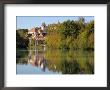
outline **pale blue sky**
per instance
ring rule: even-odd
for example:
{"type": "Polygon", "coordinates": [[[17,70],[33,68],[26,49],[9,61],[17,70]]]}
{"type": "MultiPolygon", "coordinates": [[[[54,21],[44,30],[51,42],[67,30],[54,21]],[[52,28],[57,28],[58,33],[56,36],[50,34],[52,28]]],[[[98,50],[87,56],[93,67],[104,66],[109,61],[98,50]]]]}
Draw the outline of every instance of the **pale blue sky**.
{"type": "MultiPolygon", "coordinates": [[[[45,22],[47,26],[47,24],[57,23],[58,21],[61,22],[68,20],[76,20],[80,17],[78,16],[17,16],[16,19],[16,24],[17,22],[16,27],[18,29],[30,29],[34,27],[38,27],[41,26],[42,23],[45,22]]],[[[86,22],[89,22],[90,20],[94,20],[94,16],[82,16],[84,17],[86,22]]]]}

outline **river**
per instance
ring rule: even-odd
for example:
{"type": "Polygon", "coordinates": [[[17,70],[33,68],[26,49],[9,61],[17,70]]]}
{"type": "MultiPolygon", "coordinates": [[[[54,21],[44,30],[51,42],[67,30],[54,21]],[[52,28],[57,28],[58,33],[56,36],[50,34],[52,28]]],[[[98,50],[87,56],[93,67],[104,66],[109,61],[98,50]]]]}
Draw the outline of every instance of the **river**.
{"type": "Polygon", "coordinates": [[[75,50],[66,50],[52,49],[48,49],[46,50],[17,50],[16,55],[16,74],[94,74],[94,51],[75,50]]]}

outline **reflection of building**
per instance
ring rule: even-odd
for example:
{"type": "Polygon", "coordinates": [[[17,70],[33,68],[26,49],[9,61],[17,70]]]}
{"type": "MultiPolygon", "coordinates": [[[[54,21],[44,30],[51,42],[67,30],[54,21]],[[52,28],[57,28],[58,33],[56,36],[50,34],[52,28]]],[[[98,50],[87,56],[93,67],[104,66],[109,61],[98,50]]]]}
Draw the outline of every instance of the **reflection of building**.
{"type": "Polygon", "coordinates": [[[43,70],[41,71],[45,71],[46,65],[46,58],[45,60],[44,55],[39,53],[38,55],[38,53],[32,56],[32,54],[30,52],[28,59],[28,63],[33,64],[31,65],[39,67],[43,70]]]}

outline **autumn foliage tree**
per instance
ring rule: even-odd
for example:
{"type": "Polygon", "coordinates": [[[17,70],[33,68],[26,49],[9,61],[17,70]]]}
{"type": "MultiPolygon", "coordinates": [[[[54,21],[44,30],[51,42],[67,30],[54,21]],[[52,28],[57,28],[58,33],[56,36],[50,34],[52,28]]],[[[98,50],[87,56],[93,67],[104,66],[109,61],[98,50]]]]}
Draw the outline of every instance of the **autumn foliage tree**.
{"type": "Polygon", "coordinates": [[[58,22],[58,23],[48,25],[47,28],[48,33],[47,31],[46,41],[47,45],[49,48],[53,48],[68,49],[94,49],[94,20],[93,20],[89,22],[85,23],[85,19],[82,17],[77,20],[68,20],[61,23],[58,22]]]}

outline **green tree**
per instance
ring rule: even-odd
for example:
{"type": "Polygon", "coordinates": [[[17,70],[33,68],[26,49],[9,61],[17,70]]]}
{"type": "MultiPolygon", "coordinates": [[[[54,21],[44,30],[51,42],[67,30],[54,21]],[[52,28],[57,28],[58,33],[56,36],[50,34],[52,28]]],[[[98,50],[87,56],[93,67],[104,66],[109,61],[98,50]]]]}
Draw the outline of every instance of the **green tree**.
{"type": "Polygon", "coordinates": [[[27,36],[28,32],[28,30],[26,29],[18,29],[20,30],[16,30],[16,48],[19,49],[27,49],[28,47],[29,40],[27,36]]]}

